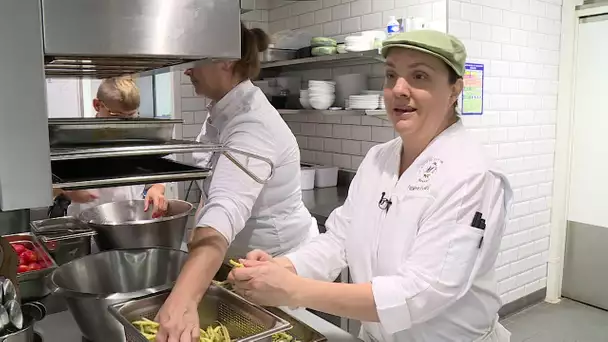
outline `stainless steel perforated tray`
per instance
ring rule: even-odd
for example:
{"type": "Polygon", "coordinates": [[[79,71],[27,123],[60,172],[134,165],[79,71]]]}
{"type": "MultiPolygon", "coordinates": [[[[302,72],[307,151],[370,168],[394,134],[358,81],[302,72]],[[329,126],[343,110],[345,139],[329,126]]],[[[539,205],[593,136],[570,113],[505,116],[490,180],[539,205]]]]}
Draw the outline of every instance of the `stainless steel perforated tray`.
{"type": "MultiPolygon", "coordinates": [[[[228,329],[232,341],[239,342],[250,342],[270,339],[273,334],[291,329],[291,323],[273,314],[267,310],[251,303],[231,292],[211,284],[198,308],[201,328],[222,324],[228,329]]],[[[110,313],[125,327],[125,335],[127,342],[144,342],[148,341],[131,322],[144,318],[154,319],[169,294],[169,290],[124,303],[120,303],[109,307],[110,313]]]]}

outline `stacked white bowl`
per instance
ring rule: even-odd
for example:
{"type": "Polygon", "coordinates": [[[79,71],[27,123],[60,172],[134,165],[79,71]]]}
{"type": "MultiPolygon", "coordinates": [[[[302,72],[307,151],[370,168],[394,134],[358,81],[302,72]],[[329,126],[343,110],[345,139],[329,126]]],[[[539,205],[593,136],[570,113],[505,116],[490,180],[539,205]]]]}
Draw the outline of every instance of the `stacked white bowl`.
{"type": "Polygon", "coordinates": [[[300,99],[299,99],[301,106],[305,109],[311,109],[312,107],[310,106],[309,95],[308,89],[303,89],[301,90],[300,91],[300,99]]]}
{"type": "Polygon", "coordinates": [[[365,95],[351,95],[349,98],[349,106],[351,109],[368,110],[374,110],[379,108],[380,104],[380,96],[376,94],[367,94],[365,95]]]}
{"type": "Polygon", "coordinates": [[[331,107],[335,100],[335,82],[331,81],[322,81],[310,80],[308,89],[309,103],[312,108],[319,110],[325,110],[331,107]]]}

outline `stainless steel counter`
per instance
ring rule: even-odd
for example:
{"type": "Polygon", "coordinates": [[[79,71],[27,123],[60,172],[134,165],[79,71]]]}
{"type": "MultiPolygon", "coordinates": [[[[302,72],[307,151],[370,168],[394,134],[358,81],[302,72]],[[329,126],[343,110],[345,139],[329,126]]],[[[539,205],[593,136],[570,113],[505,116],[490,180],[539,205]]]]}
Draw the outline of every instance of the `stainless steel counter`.
{"type": "MultiPolygon", "coordinates": [[[[62,311],[48,315],[44,320],[35,324],[35,330],[41,334],[45,342],[80,342],[84,341],[77,325],[69,311],[62,311]]],[[[303,309],[294,310],[284,309],[288,313],[300,320],[327,337],[329,342],[354,342],[359,340],[350,334],[313,314],[303,309]]]]}
{"type": "MultiPolygon", "coordinates": [[[[43,337],[45,342],[79,342],[83,341],[82,336],[70,312],[66,311],[66,307],[62,299],[51,295],[41,301],[47,307],[48,315],[43,321],[37,323],[35,328],[43,337]]],[[[348,186],[339,186],[337,187],[310,190],[302,192],[303,201],[305,205],[311,213],[317,220],[320,225],[324,225],[327,218],[332,211],[343,204],[346,198],[348,190],[348,186]]],[[[347,342],[359,340],[352,335],[323,319],[303,309],[294,310],[284,309],[285,311],[309,325],[327,337],[329,341],[347,342]]]]}

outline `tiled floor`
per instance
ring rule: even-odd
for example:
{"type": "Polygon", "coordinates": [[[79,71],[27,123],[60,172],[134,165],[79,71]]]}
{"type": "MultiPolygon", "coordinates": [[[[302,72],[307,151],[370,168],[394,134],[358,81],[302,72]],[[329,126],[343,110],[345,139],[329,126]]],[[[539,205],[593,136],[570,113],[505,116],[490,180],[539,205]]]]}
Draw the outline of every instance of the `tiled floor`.
{"type": "Polygon", "coordinates": [[[558,304],[541,303],[507,318],[502,322],[512,334],[511,342],[608,342],[608,312],[565,299],[558,304]]]}

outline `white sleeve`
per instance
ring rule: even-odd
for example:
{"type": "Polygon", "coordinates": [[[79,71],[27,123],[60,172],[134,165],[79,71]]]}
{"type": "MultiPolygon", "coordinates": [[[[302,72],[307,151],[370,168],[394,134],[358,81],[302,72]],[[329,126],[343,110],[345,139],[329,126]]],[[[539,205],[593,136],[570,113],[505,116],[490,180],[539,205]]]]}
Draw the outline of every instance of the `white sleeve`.
{"type": "Polygon", "coordinates": [[[307,278],[326,281],[334,281],[340,273],[347,265],[345,251],[345,232],[350,225],[353,212],[356,208],[355,202],[358,197],[359,183],[365,176],[364,168],[365,160],[360,167],[350,185],[347,197],[344,204],[332,212],[325,223],[326,233],[318,235],[311,241],[294,252],[286,255],[293,265],[298,275],[307,278]]]}
{"type": "MultiPolygon", "coordinates": [[[[453,184],[445,184],[439,195],[423,216],[410,256],[400,268],[398,274],[390,276],[377,276],[372,279],[372,289],[380,322],[385,330],[391,334],[408,329],[413,325],[431,319],[466,294],[471,285],[471,278],[476,277],[478,257],[480,256],[480,240],[484,237],[483,245],[499,246],[506,219],[508,184],[491,172],[473,175],[453,184]],[[486,220],[486,231],[470,226],[476,211],[481,212],[486,220]]],[[[486,258],[490,258],[490,264],[494,264],[498,250],[484,254],[486,258]]]]}
{"type": "MultiPolygon", "coordinates": [[[[197,223],[197,227],[211,227],[219,231],[230,244],[239,232],[244,228],[246,222],[250,217],[252,208],[258,197],[264,185],[257,182],[239,168],[225,156],[221,155],[214,169],[209,188],[207,199],[199,214],[200,218],[197,223]]],[[[276,163],[278,152],[275,143],[276,139],[262,122],[245,119],[225,130],[227,135],[222,139],[226,146],[248,152],[265,157],[276,163]]],[[[259,178],[264,179],[270,175],[270,167],[267,163],[254,158],[246,157],[236,153],[230,154],[259,178]]]]}

